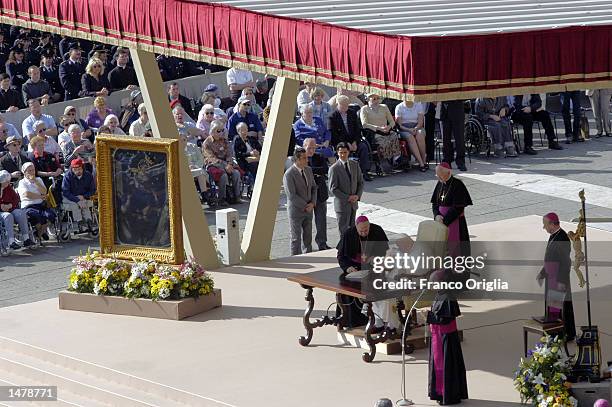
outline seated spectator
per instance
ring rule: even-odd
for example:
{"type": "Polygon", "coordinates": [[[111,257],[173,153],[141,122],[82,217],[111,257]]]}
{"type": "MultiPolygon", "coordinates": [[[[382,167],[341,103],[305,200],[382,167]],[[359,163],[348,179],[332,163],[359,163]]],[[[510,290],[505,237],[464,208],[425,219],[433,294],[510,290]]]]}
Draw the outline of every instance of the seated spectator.
{"type": "Polygon", "coordinates": [[[30,32],[30,33],[20,35],[20,36],[14,45],[19,47],[23,50],[24,56],[23,61],[28,68],[33,65],[38,66],[40,63],[40,54],[32,46],[32,37],[36,38],[34,33],[30,32]]]}
{"type": "MultiPolygon", "coordinates": [[[[47,134],[48,130],[45,122],[41,121],[36,121],[34,124],[34,132],[28,137],[27,142],[30,143],[30,140],[35,136],[40,136],[44,138],[44,151],[55,156],[59,161],[61,149],[59,145],[55,139],[47,134]]],[[[28,152],[33,152],[31,143],[28,147],[28,152]]]]}
{"type": "Polygon", "coordinates": [[[522,125],[524,132],[524,153],[531,155],[536,155],[537,153],[533,148],[533,136],[532,129],[534,120],[542,123],[548,140],[549,149],[560,150],[564,149],[555,140],[555,133],[549,113],[542,107],[542,101],[539,94],[526,95],[517,95],[509,97],[508,104],[512,110],[511,117],[514,122],[522,125]]]}
{"type": "Polygon", "coordinates": [[[247,123],[241,122],[236,125],[238,134],[233,141],[233,145],[234,155],[239,166],[244,172],[251,175],[254,180],[257,172],[262,147],[256,137],[249,136],[247,123]]]}
{"type": "Polygon", "coordinates": [[[252,103],[249,99],[241,97],[238,102],[238,111],[234,112],[229,119],[227,126],[229,131],[229,135],[232,139],[237,135],[236,126],[238,123],[243,122],[247,124],[249,129],[249,135],[253,137],[257,137],[259,141],[263,140],[264,134],[264,130],[259,118],[255,114],[250,112],[250,110],[252,103]]]}
{"type": "Polygon", "coordinates": [[[398,135],[392,130],[395,126],[395,122],[387,106],[380,103],[380,97],[375,94],[368,94],[368,105],[361,108],[360,113],[360,117],[363,128],[373,132],[373,141],[377,146],[377,150],[379,155],[382,159],[392,161],[393,164],[397,164],[401,157],[401,153],[398,135]]]}
{"type": "Polygon", "coordinates": [[[54,101],[58,101],[63,100],[64,90],[61,84],[59,76],[59,72],[56,66],[54,66],[54,55],[53,51],[48,50],[42,54],[42,58],[41,62],[40,73],[42,80],[44,80],[50,85],[52,93],[51,100],[54,101]]]}
{"type": "Polygon", "coordinates": [[[234,68],[230,68],[226,73],[226,81],[230,91],[230,97],[236,104],[241,95],[244,88],[249,87],[253,88],[255,84],[251,71],[234,68]]]}
{"type": "Polygon", "coordinates": [[[302,146],[305,138],[313,138],[316,140],[317,148],[316,153],[332,161],[334,156],[334,152],[330,146],[331,134],[319,117],[314,117],[313,107],[307,104],[302,106],[301,111],[301,118],[299,119],[293,124],[297,145],[302,146]]]}
{"type": "Polygon", "coordinates": [[[76,107],[72,106],[67,106],[64,110],[64,115],[60,116],[59,121],[59,127],[62,131],[58,136],[58,143],[61,147],[66,142],[70,140],[70,136],[67,130],[69,126],[73,124],[77,124],[81,128],[82,136],[89,139],[93,143],[94,139],[95,139],[92,131],[84,120],[79,118],[77,115],[77,111],[76,107]]]}
{"type": "MultiPolygon", "coordinates": [[[[250,111],[259,117],[263,112],[263,108],[262,108],[257,104],[253,90],[253,88],[249,87],[247,87],[242,90],[241,97],[239,98],[244,98],[250,100],[251,102],[251,107],[250,111]]],[[[234,111],[238,110],[237,106],[235,106],[234,111]]]]}
{"type": "Polygon", "coordinates": [[[17,189],[21,202],[21,209],[25,212],[30,223],[35,229],[39,238],[43,240],[49,240],[49,236],[47,232],[48,223],[53,223],[56,217],[55,212],[46,205],[47,194],[47,190],[41,178],[36,177],[34,163],[27,162],[22,165],[21,172],[25,175],[19,182],[17,189]]]}
{"type": "Polygon", "coordinates": [[[426,172],[429,168],[426,162],[426,149],[425,138],[424,119],[425,107],[420,103],[416,103],[406,100],[395,107],[395,121],[397,122],[400,132],[400,137],[407,142],[411,153],[419,163],[420,172],[426,172]]]}
{"type": "MultiPolygon", "coordinates": [[[[181,105],[192,120],[195,116],[191,105],[191,101],[186,97],[180,94],[180,88],[178,83],[174,82],[169,85],[168,91],[168,99],[171,103],[177,99],[181,105]]],[[[171,107],[174,108],[175,106],[171,107]]]]}
{"type": "Polygon", "coordinates": [[[315,87],[312,91],[310,96],[312,100],[309,104],[313,109],[314,117],[319,117],[324,124],[327,125],[330,115],[333,111],[331,107],[328,103],[323,101],[323,97],[325,96],[325,92],[321,88],[315,87]]]}
{"type": "Polygon", "coordinates": [[[104,67],[101,60],[92,57],[89,61],[81,78],[81,88],[80,97],[104,97],[110,95],[110,85],[104,73],[104,67]]]}
{"type": "Polygon", "coordinates": [[[313,83],[309,82],[305,82],[303,87],[299,92],[297,96],[297,106],[299,111],[301,109],[303,105],[309,104],[312,100],[311,96],[310,95],[312,91],[317,86],[313,83]]]}
{"type": "Polygon", "coordinates": [[[86,120],[86,124],[90,127],[96,129],[102,126],[107,116],[113,114],[113,112],[111,109],[106,107],[106,102],[105,98],[100,96],[95,98],[93,103],[94,107],[87,116],[86,120]]]}
{"type": "Polygon", "coordinates": [[[356,92],[355,92],[338,87],[337,90],[337,94],[331,97],[328,102],[332,109],[337,109],[337,101],[340,96],[347,96],[349,99],[349,105],[356,105],[360,107],[364,107],[364,104],[357,96],[356,92]]]}
{"type": "Polygon", "coordinates": [[[188,142],[187,135],[183,133],[180,136],[181,142],[184,143],[184,150],[187,157],[191,173],[200,192],[200,197],[203,202],[206,198],[206,194],[208,190],[207,177],[205,176],[203,151],[195,144],[188,142]]]}
{"type": "Polygon", "coordinates": [[[205,104],[200,111],[198,116],[198,120],[196,126],[198,129],[202,130],[204,138],[208,137],[211,123],[212,123],[214,119],[215,109],[213,105],[209,104],[205,104]]]}
{"type": "MultiPolygon", "coordinates": [[[[210,104],[210,105],[214,106],[215,115],[220,116],[226,116],[225,110],[223,108],[223,101],[217,97],[215,93],[206,91],[201,95],[200,101],[202,105],[210,104]]],[[[211,84],[206,88],[211,90],[211,84]]],[[[215,90],[217,85],[213,85],[215,90]]],[[[233,103],[233,102],[230,98],[230,102],[233,103]]]]}
{"type": "Polygon", "coordinates": [[[270,96],[270,90],[273,86],[276,80],[273,78],[267,78],[266,74],[266,78],[258,79],[255,86],[254,93],[256,102],[260,107],[264,108],[268,105],[268,101],[270,96]]]}
{"type": "Polygon", "coordinates": [[[15,136],[21,138],[21,136],[19,132],[16,127],[12,124],[7,122],[6,121],[5,117],[1,114],[0,115],[0,124],[3,124],[5,129],[7,130],[8,136],[15,136]]]}
{"type": "MultiPolygon", "coordinates": [[[[97,45],[91,50],[89,54],[89,58],[96,58],[100,60],[103,66],[105,74],[109,72],[113,69],[113,65],[110,60],[108,56],[109,50],[105,48],[105,45],[101,44],[102,45],[97,45]]],[[[115,89],[108,89],[111,90],[115,89]]],[[[109,81],[110,83],[110,78],[109,81]]]]}
{"type": "Polygon", "coordinates": [[[119,127],[119,122],[117,117],[113,114],[109,114],[105,119],[104,121],[104,125],[108,127],[109,131],[109,134],[118,135],[126,135],[123,130],[119,127]]]}
{"type": "Polygon", "coordinates": [[[493,142],[494,150],[495,157],[503,157],[505,149],[507,157],[516,157],[517,155],[515,150],[510,119],[508,114],[510,110],[505,97],[498,97],[496,98],[478,98],[476,101],[476,113],[483,124],[487,125],[490,134],[493,142]]]}
{"type": "Polygon", "coordinates": [[[178,79],[182,77],[183,67],[182,61],[175,57],[159,54],[156,58],[162,79],[165,82],[178,79]]]}
{"type": "Polygon", "coordinates": [[[71,161],[79,157],[83,162],[88,163],[93,167],[91,160],[95,153],[94,145],[86,138],[83,137],[81,131],[80,126],[76,124],[73,124],[69,126],[67,131],[71,138],[69,141],[64,144],[62,149],[64,157],[64,162],[66,167],[69,167],[71,161]]]}
{"type": "Polygon", "coordinates": [[[190,122],[185,120],[185,111],[182,106],[178,106],[173,109],[173,115],[177,129],[180,135],[184,134],[187,138],[190,143],[196,144],[198,140],[203,138],[203,131],[197,128],[194,122],[190,122]]]}
{"type": "Polygon", "coordinates": [[[108,73],[108,80],[113,91],[125,89],[132,91],[138,89],[138,82],[136,73],[133,67],[129,66],[129,48],[119,48],[116,52],[117,58],[116,62],[117,66],[108,73]]]}
{"type": "Polygon", "coordinates": [[[81,80],[83,75],[85,72],[85,68],[81,62],[81,49],[78,43],[74,42],[69,45],[69,58],[60,64],[59,69],[59,74],[60,82],[65,91],[64,100],[68,101],[78,98],[82,88],[81,80]]]}
{"type": "Polygon", "coordinates": [[[129,130],[129,136],[136,136],[141,137],[145,136],[146,131],[145,126],[149,121],[147,112],[145,104],[141,103],[138,107],[139,118],[131,123],[129,130]]]}
{"type": "Polygon", "coordinates": [[[119,115],[120,126],[124,132],[128,132],[130,126],[133,122],[139,118],[138,107],[143,102],[143,98],[140,89],[135,89],[130,94],[130,98],[126,105],[123,106],[119,115]]]}
{"type": "Polygon", "coordinates": [[[33,136],[30,143],[32,150],[28,155],[29,160],[34,163],[36,171],[36,175],[42,179],[46,187],[49,188],[52,184],[52,178],[57,177],[62,174],[63,170],[57,157],[54,155],[44,151],[45,143],[45,138],[41,136],[33,136]]]}
{"type": "Polygon", "coordinates": [[[8,137],[8,131],[4,123],[0,123],[0,158],[1,158],[6,154],[8,153],[8,149],[6,147],[6,141],[8,137]]]}
{"type": "Polygon", "coordinates": [[[0,160],[0,170],[5,170],[10,173],[13,181],[20,180],[23,176],[21,169],[22,165],[27,162],[30,162],[29,158],[21,151],[22,145],[22,138],[18,136],[9,136],[6,140],[6,144],[5,148],[9,151],[0,160]]]}
{"type": "Polygon", "coordinates": [[[72,219],[81,226],[84,221],[88,230],[92,232],[92,220],[91,211],[93,204],[91,198],[96,192],[96,187],[92,173],[84,169],[84,163],[79,157],[70,161],[70,170],[66,172],[62,183],[63,207],[72,214],[72,219]]]}
{"type": "Polygon", "coordinates": [[[20,109],[25,107],[21,92],[15,91],[17,90],[11,88],[9,75],[3,72],[0,76],[0,111],[16,112],[20,109]]]}
{"type": "Polygon", "coordinates": [[[11,88],[21,92],[22,86],[26,81],[27,79],[27,74],[28,66],[24,59],[24,50],[20,47],[13,47],[9,55],[6,65],[6,71],[10,78],[11,88]]]}
{"type": "Polygon", "coordinates": [[[340,95],[337,99],[337,109],[330,115],[329,122],[329,128],[331,135],[331,140],[330,144],[335,148],[338,143],[343,142],[348,146],[350,152],[356,154],[359,159],[359,164],[365,181],[371,181],[372,177],[368,174],[371,166],[369,155],[369,149],[367,143],[362,140],[361,129],[361,123],[355,111],[349,108],[349,98],[344,95],[340,95]]]}
{"type": "Polygon", "coordinates": [[[226,191],[230,175],[232,179],[234,199],[234,203],[241,203],[240,194],[240,172],[234,166],[232,160],[232,152],[227,139],[227,131],[221,121],[215,121],[211,124],[210,133],[202,145],[206,167],[208,172],[214,180],[218,187],[219,206],[228,206],[226,191]]]}
{"type": "Polygon", "coordinates": [[[9,172],[5,170],[0,170],[0,221],[4,222],[9,247],[13,250],[20,249],[19,244],[15,241],[14,230],[14,224],[17,223],[19,227],[20,240],[23,242],[24,247],[29,247],[34,244],[29,237],[29,231],[26,214],[23,210],[19,208],[20,202],[19,197],[11,185],[11,176],[9,172]]]}
{"type": "Polygon", "coordinates": [[[28,70],[29,79],[22,85],[22,92],[24,100],[39,99],[43,106],[59,101],[59,98],[53,100],[54,95],[49,84],[43,79],[41,79],[40,68],[36,66],[31,66],[28,70]]]}
{"type": "Polygon", "coordinates": [[[33,135],[35,135],[35,124],[40,121],[44,123],[45,130],[45,134],[49,136],[56,137],[58,134],[58,130],[55,121],[52,116],[43,113],[41,104],[38,99],[30,99],[28,102],[28,106],[31,114],[25,118],[22,124],[22,132],[24,139],[28,140],[33,135]]]}

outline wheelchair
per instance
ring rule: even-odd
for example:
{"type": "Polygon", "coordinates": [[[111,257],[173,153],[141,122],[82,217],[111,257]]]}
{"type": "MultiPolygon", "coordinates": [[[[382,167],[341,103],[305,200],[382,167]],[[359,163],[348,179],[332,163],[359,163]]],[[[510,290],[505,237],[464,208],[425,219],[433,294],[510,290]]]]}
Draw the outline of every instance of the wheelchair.
{"type": "Polygon", "coordinates": [[[477,116],[473,114],[469,114],[466,119],[464,127],[465,147],[466,152],[471,161],[471,155],[480,155],[481,153],[485,153],[488,158],[491,153],[492,141],[487,129],[477,116]]]}
{"type": "Polygon", "coordinates": [[[7,256],[10,252],[10,250],[7,231],[4,223],[0,218],[0,256],[5,257],[3,256],[7,256]]]}
{"type": "MultiPolygon", "coordinates": [[[[208,177],[209,182],[208,199],[208,203],[210,207],[214,209],[218,206],[219,198],[219,187],[213,176],[209,171],[210,165],[206,165],[206,173],[208,177]]],[[[231,204],[241,197],[234,197],[233,181],[232,177],[228,176],[228,181],[226,187],[226,201],[231,204]]],[[[244,177],[242,169],[235,163],[232,164],[238,169],[241,175],[240,180],[241,185],[240,190],[242,195],[245,187],[245,183],[243,180],[244,177]]],[[[251,191],[252,194],[252,188],[251,191]]]]}
{"type": "Polygon", "coordinates": [[[91,224],[83,228],[84,224],[80,225],[73,219],[72,212],[63,208],[62,205],[58,206],[59,210],[57,214],[56,222],[60,226],[56,226],[58,241],[61,242],[66,242],[71,241],[73,235],[79,235],[87,233],[89,237],[96,237],[99,233],[99,221],[97,207],[97,200],[92,198],[93,207],[87,209],[90,211],[91,219],[91,224]]]}

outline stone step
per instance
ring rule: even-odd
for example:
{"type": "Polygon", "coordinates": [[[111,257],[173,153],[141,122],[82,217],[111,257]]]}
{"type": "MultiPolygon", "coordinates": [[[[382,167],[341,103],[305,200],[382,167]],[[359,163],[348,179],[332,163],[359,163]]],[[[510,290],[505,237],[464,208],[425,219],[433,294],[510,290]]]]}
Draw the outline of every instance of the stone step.
{"type": "MultiPolygon", "coordinates": [[[[58,396],[63,399],[62,394],[74,396],[75,404],[90,407],[106,406],[137,407],[175,407],[194,406],[211,407],[230,406],[221,402],[111,369],[7,338],[0,337],[0,379],[7,374],[20,377],[36,384],[48,384],[58,385],[58,396]],[[78,404],[84,400],[85,404],[78,404]]],[[[64,398],[70,402],[74,399],[64,398]]],[[[49,406],[48,401],[43,406],[49,406]]]]}

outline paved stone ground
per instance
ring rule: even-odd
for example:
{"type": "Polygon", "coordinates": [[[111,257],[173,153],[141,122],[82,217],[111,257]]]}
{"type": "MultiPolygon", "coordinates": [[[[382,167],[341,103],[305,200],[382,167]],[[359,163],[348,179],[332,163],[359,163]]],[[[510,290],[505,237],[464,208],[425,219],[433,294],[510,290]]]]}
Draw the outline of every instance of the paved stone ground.
{"type": "MultiPolygon", "coordinates": [[[[543,214],[554,209],[564,221],[576,217],[579,206],[575,199],[580,182],[604,187],[602,195],[611,199],[601,201],[599,206],[589,205],[589,216],[601,216],[612,217],[612,138],[593,139],[588,142],[571,145],[563,151],[552,151],[539,148],[539,136],[535,132],[535,147],[540,151],[537,156],[523,156],[513,159],[491,159],[473,157],[468,174],[486,175],[511,172],[524,176],[531,174],[552,176],[548,183],[551,187],[542,193],[522,190],[522,186],[512,187],[496,184],[495,179],[491,183],[463,177],[475,204],[467,210],[468,223],[475,224],[533,214],[543,214]],[[555,184],[568,183],[576,182],[577,189],[569,195],[566,189],[555,190],[555,184]]],[[[0,307],[29,302],[55,297],[58,291],[65,288],[71,264],[70,259],[79,253],[97,245],[97,241],[83,237],[68,244],[59,245],[53,242],[35,250],[14,252],[11,256],[0,258],[0,307]]],[[[362,198],[363,202],[394,210],[427,217],[431,217],[430,198],[435,182],[433,169],[425,174],[416,171],[379,178],[367,184],[362,198]]],[[[288,224],[284,204],[286,199],[282,195],[279,206],[272,245],[272,258],[289,256],[288,224]]],[[[333,247],[339,240],[335,219],[328,218],[328,244],[333,247]]],[[[241,227],[244,227],[249,203],[237,206],[241,217],[241,227]]],[[[215,218],[214,213],[206,211],[213,234],[215,218]]],[[[561,129],[559,138],[563,140],[561,129]]]]}

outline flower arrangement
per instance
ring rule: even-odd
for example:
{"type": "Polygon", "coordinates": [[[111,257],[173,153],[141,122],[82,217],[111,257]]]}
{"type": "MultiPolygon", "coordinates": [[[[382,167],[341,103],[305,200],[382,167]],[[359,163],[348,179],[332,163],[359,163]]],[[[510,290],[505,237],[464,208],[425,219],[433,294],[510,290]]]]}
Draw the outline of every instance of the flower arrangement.
{"type": "Polygon", "coordinates": [[[178,267],[157,264],[153,259],[140,259],[129,262],[102,256],[98,251],[88,252],[84,255],[78,256],[72,261],[75,265],[70,274],[68,290],[83,293],[90,293],[98,295],[107,295],[124,296],[128,298],[143,298],[157,300],[173,300],[209,294],[213,291],[214,282],[211,276],[207,274],[201,265],[190,259],[178,267]]]}
{"type": "Polygon", "coordinates": [[[541,338],[535,349],[529,351],[527,360],[522,358],[518,369],[515,374],[514,383],[515,387],[519,392],[523,403],[530,402],[539,407],[576,407],[577,400],[570,396],[570,384],[566,380],[571,368],[571,362],[562,351],[563,342],[557,337],[546,336],[541,338]]]}

